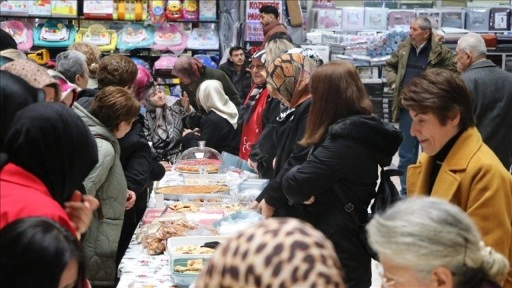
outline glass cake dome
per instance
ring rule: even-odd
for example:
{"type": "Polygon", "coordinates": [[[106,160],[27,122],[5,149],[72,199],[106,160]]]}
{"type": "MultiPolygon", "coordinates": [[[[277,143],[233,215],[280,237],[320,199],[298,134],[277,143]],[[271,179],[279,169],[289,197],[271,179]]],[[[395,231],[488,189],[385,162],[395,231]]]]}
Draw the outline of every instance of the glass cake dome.
{"type": "Polygon", "coordinates": [[[178,159],[176,166],[177,172],[190,173],[204,174],[211,173],[218,173],[220,168],[222,164],[221,156],[219,152],[214,149],[205,146],[205,141],[199,141],[199,146],[190,148],[184,151],[178,159]]]}

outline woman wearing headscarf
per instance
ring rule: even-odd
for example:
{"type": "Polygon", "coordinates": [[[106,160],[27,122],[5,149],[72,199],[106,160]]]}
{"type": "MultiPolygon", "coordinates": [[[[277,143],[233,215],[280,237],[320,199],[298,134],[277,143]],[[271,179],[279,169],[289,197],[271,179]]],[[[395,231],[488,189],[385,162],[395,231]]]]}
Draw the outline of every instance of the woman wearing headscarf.
{"type": "Polygon", "coordinates": [[[6,135],[3,150],[6,161],[2,161],[0,173],[0,195],[2,206],[0,221],[0,228],[17,219],[32,216],[41,216],[50,218],[69,230],[74,235],[85,232],[86,227],[78,231],[68,215],[65,209],[76,193],[82,182],[98,162],[98,158],[96,144],[90,132],[78,116],[66,106],[53,103],[36,103],[28,106],[17,113],[6,135]]]}
{"type": "Polygon", "coordinates": [[[156,155],[158,161],[165,161],[174,164],[180,152],[180,148],[183,128],[182,118],[186,115],[185,108],[175,105],[168,105],[166,99],[163,88],[152,83],[142,91],[140,98],[145,100],[146,104],[145,106],[146,110],[145,115],[144,130],[149,142],[152,142],[152,150],[156,155]]]}
{"type": "Polygon", "coordinates": [[[197,111],[199,111],[199,107],[197,101],[197,90],[200,84],[207,80],[212,79],[220,81],[224,93],[235,106],[239,107],[242,103],[237,91],[229,78],[223,71],[205,66],[200,60],[190,56],[181,55],[177,60],[173,69],[173,74],[179,77],[181,89],[183,91],[183,95],[187,95],[193,108],[197,111]]]}
{"type": "Polygon", "coordinates": [[[236,155],[238,154],[239,142],[239,136],[237,130],[238,112],[236,106],[229,100],[222,87],[222,83],[216,80],[205,80],[199,87],[197,93],[197,99],[198,104],[206,113],[199,123],[199,129],[191,130],[186,128],[183,133],[182,146],[183,150],[193,147],[199,146],[198,141],[205,141],[205,146],[212,148],[220,152],[224,151],[236,155]]]}
{"type": "Polygon", "coordinates": [[[282,191],[282,178],[292,167],[305,162],[309,149],[297,143],[304,135],[308,113],[311,103],[311,96],[308,85],[311,73],[317,68],[317,64],[312,60],[301,54],[283,54],[267,67],[267,83],[272,97],[279,100],[285,108],[276,120],[278,126],[275,132],[274,140],[277,145],[277,150],[274,162],[274,177],[256,199],[265,217],[277,216],[288,217],[302,217],[299,207],[290,205],[282,191]]]}
{"type": "Polygon", "coordinates": [[[4,141],[8,130],[17,112],[27,106],[34,103],[40,102],[44,102],[45,98],[45,94],[43,90],[37,89],[18,76],[6,71],[0,71],[0,115],[0,146],[3,150],[4,141]]]}
{"type": "Polygon", "coordinates": [[[199,276],[195,284],[196,288],[211,287],[223,288],[232,287],[327,287],[340,288],[345,287],[343,283],[340,263],[331,244],[322,233],[316,230],[309,224],[293,218],[277,218],[267,220],[237,234],[221,244],[199,276]]]}

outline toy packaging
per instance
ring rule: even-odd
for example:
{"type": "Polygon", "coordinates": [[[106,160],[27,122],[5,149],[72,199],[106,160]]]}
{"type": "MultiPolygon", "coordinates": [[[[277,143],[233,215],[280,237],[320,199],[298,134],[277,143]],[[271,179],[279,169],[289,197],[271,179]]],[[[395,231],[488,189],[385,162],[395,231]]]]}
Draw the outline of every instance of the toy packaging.
{"type": "Polygon", "coordinates": [[[317,29],[326,29],[334,31],[342,31],[342,15],[343,11],[340,9],[330,9],[316,8],[313,9],[314,21],[314,27],[317,29]]]}
{"type": "Polygon", "coordinates": [[[17,49],[23,51],[28,51],[33,45],[33,28],[28,24],[22,22],[20,21],[11,20],[5,21],[0,23],[1,29],[5,31],[11,35],[17,44],[17,49]]]}
{"type": "Polygon", "coordinates": [[[51,10],[51,0],[36,0],[34,1],[29,1],[28,11],[28,15],[31,16],[51,16],[52,11],[51,10]]]}
{"type": "Polygon", "coordinates": [[[207,67],[217,69],[218,67],[217,63],[215,63],[210,55],[201,54],[197,54],[193,56],[195,58],[201,60],[202,63],[207,67]]]}
{"type": "Polygon", "coordinates": [[[388,8],[365,8],[365,25],[364,23],[365,29],[372,30],[386,30],[387,28],[387,17],[389,10],[388,8]]]}
{"type": "Polygon", "coordinates": [[[161,0],[149,0],[148,12],[148,16],[153,23],[161,23],[165,22],[166,17],[165,10],[166,10],[165,1],[161,0]]]}
{"type": "Polygon", "coordinates": [[[84,17],[87,19],[113,19],[114,1],[84,1],[83,6],[84,17]]]}
{"type": "Polygon", "coordinates": [[[349,7],[347,8],[343,8],[343,17],[342,26],[343,30],[352,31],[359,31],[364,30],[364,8],[355,8],[349,7]]]}
{"type": "Polygon", "coordinates": [[[137,48],[145,48],[149,47],[153,44],[154,38],[153,33],[148,29],[139,24],[127,24],[122,30],[118,32],[117,48],[121,50],[131,50],[137,48]]]}
{"type": "Polygon", "coordinates": [[[180,54],[186,47],[188,36],[178,25],[181,25],[181,23],[164,23],[155,31],[154,35],[155,39],[155,43],[152,48],[155,50],[169,50],[176,54],[180,54]]]}
{"type": "Polygon", "coordinates": [[[198,7],[199,9],[198,1],[196,0],[183,0],[182,8],[183,20],[190,21],[195,21],[199,20],[199,14],[198,7]]]}
{"type": "Polygon", "coordinates": [[[489,31],[489,15],[490,13],[488,8],[467,8],[466,11],[466,29],[470,30],[471,31],[478,31],[482,32],[489,31]]]}
{"type": "Polygon", "coordinates": [[[60,48],[65,48],[70,46],[73,42],[75,38],[76,34],[76,30],[73,24],[65,24],[62,20],[54,19],[48,19],[45,23],[41,23],[37,25],[34,29],[33,37],[35,46],[47,47],[60,48]]]}
{"type": "Polygon", "coordinates": [[[0,11],[2,15],[21,16],[27,16],[28,14],[28,9],[29,3],[30,1],[8,0],[2,0],[0,4],[0,11]]]}
{"type": "Polygon", "coordinates": [[[182,9],[182,5],[181,1],[177,0],[169,0],[167,3],[165,15],[168,21],[179,21],[183,19],[182,9]]]}
{"type": "Polygon", "coordinates": [[[199,20],[202,21],[213,21],[217,20],[217,13],[216,0],[200,0],[199,3],[199,20]]]}
{"type": "Polygon", "coordinates": [[[107,30],[103,25],[99,24],[94,24],[87,28],[80,28],[76,35],[75,42],[83,42],[91,44],[97,46],[100,51],[106,52],[115,50],[117,41],[117,33],[113,30],[107,30]]]}
{"type": "Polygon", "coordinates": [[[146,20],[148,15],[147,10],[148,5],[147,0],[113,0],[113,20],[143,21],[146,20]]]}
{"type": "Polygon", "coordinates": [[[77,16],[77,1],[75,0],[53,0],[52,2],[51,0],[52,6],[52,17],[73,17],[73,18],[77,16]]]}
{"type": "Polygon", "coordinates": [[[187,44],[187,48],[192,49],[219,49],[219,37],[217,31],[210,29],[194,28],[192,32],[190,33],[189,38],[187,44]]]}

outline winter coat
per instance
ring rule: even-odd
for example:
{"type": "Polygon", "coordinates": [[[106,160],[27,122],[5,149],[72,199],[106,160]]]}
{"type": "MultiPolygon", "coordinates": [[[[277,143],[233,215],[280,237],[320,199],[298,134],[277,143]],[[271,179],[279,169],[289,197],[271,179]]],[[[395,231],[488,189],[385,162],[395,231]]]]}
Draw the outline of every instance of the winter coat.
{"type": "Polygon", "coordinates": [[[265,199],[265,202],[276,209],[274,216],[289,217],[297,217],[302,218],[298,211],[298,207],[291,206],[282,190],[282,179],[291,168],[301,164],[306,160],[310,148],[308,148],[297,143],[303,138],[307,123],[307,119],[311,105],[312,99],[310,98],[297,106],[293,112],[284,117],[280,115],[281,120],[279,124],[280,126],[276,129],[274,142],[278,145],[275,160],[275,167],[274,176],[257,199],[258,203],[261,199],[265,199]]]}
{"type": "MultiPolygon", "coordinates": [[[[237,91],[228,76],[223,72],[217,69],[207,67],[203,67],[203,69],[197,82],[194,82],[187,85],[183,84],[180,84],[182,91],[186,92],[190,100],[190,104],[196,111],[200,111],[196,99],[196,93],[198,88],[200,84],[206,80],[217,80],[221,82],[225,93],[229,99],[236,107],[240,107],[242,103],[239,96],[237,91]]],[[[174,105],[180,105],[181,102],[178,102],[174,105]]]]}
{"type": "Polygon", "coordinates": [[[212,110],[203,117],[200,122],[200,135],[191,132],[182,137],[182,147],[183,151],[190,148],[199,146],[197,141],[205,141],[205,146],[215,149],[220,153],[224,151],[238,156],[239,140],[239,136],[237,131],[232,124],[212,110]]]}
{"type": "MultiPolygon", "coordinates": [[[[408,195],[414,196],[421,195],[428,195],[446,200],[458,206],[468,214],[479,229],[485,244],[491,247],[512,261],[512,176],[503,166],[497,157],[483,141],[476,127],[472,127],[463,132],[450,151],[441,167],[431,192],[429,188],[430,174],[433,158],[424,153],[420,155],[417,164],[409,166],[407,174],[407,187],[408,195]]],[[[508,276],[507,288],[512,288],[512,269],[508,276]]]]}
{"type": "Polygon", "coordinates": [[[166,104],[162,109],[164,110],[162,115],[167,133],[165,138],[161,137],[157,132],[157,120],[156,107],[149,102],[147,102],[144,124],[144,131],[147,137],[148,141],[152,143],[151,149],[157,156],[157,161],[167,161],[174,163],[180,151],[181,140],[183,128],[182,117],[185,116],[185,111],[182,107],[174,105],[169,106],[166,104]]]}
{"type": "Polygon", "coordinates": [[[273,159],[275,158],[277,147],[277,143],[275,143],[274,135],[279,123],[276,119],[279,115],[281,107],[280,101],[271,97],[270,96],[265,106],[262,117],[262,125],[263,129],[256,143],[252,147],[249,155],[249,159],[258,165],[258,173],[261,179],[272,179],[274,174],[274,169],[272,165],[273,159]]]}
{"type": "MultiPolygon", "coordinates": [[[[386,65],[384,70],[388,86],[390,87],[394,84],[395,86],[393,92],[393,105],[392,109],[393,113],[393,122],[397,122],[399,116],[400,98],[399,96],[402,89],[402,81],[406,72],[409,53],[412,45],[409,37],[406,40],[399,44],[398,48],[392,53],[391,58],[386,61],[386,65]]],[[[435,40],[434,37],[431,37],[431,49],[427,65],[425,69],[426,70],[434,68],[441,68],[456,72],[456,66],[454,60],[453,52],[448,48],[435,40]]]]}
{"type": "Polygon", "coordinates": [[[100,201],[100,208],[94,212],[94,216],[82,242],[86,261],[87,277],[93,285],[114,285],[116,274],[116,267],[115,260],[117,248],[124,217],[127,188],[126,180],[120,160],[120,148],[117,138],[105,126],[78,104],[74,104],[73,108],[87,125],[95,138],[98,148],[98,153],[100,161],[89,175],[84,182],[86,193],[95,197],[100,201]]]}
{"type": "Polygon", "coordinates": [[[251,73],[247,70],[248,66],[245,62],[241,69],[239,73],[235,68],[233,64],[230,59],[228,61],[219,66],[219,70],[223,71],[229,78],[233,84],[236,90],[241,101],[244,102],[248,95],[251,88],[251,84],[252,80],[251,73]]]}
{"type": "Polygon", "coordinates": [[[498,67],[490,60],[485,60],[474,63],[463,73],[461,77],[471,92],[474,98],[474,114],[476,118],[477,127],[484,141],[498,157],[508,170],[511,164],[512,142],[512,74],[503,70],[498,67]]]}
{"type": "Polygon", "coordinates": [[[369,287],[371,283],[371,274],[370,257],[360,241],[353,219],[343,208],[343,204],[332,186],[336,184],[353,204],[360,219],[367,219],[367,208],[375,194],[375,189],[378,178],[379,164],[388,165],[397,150],[402,138],[400,132],[390,124],[384,123],[374,116],[353,116],[339,120],[330,126],[323,141],[316,145],[312,153],[304,163],[293,168],[283,177],[283,189],[284,193],[290,201],[298,205],[315,196],[316,200],[312,205],[304,205],[305,209],[310,212],[311,217],[308,221],[325,234],[333,243],[337,254],[342,264],[345,275],[344,281],[348,287],[369,287]]]}

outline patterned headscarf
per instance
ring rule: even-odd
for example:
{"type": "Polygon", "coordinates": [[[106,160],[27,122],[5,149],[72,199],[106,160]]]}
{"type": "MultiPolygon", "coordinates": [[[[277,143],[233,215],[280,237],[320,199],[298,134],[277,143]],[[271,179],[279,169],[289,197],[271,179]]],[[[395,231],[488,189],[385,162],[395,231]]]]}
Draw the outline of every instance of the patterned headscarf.
{"type": "Polygon", "coordinates": [[[243,231],[221,244],[198,278],[195,285],[196,288],[210,287],[303,287],[344,287],[342,277],[341,266],[331,242],[320,232],[316,230],[309,224],[300,220],[291,218],[272,218],[243,231]]]}
{"type": "Polygon", "coordinates": [[[267,67],[268,71],[267,76],[267,84],[278,90],[279,94],[287,101],[289,102],[292,108],[301,103],[310,96],[308,87],[310,76],[314,71],[318,65],[312,60],[299,53],[287,53],[278,57],[267,67]]]}

